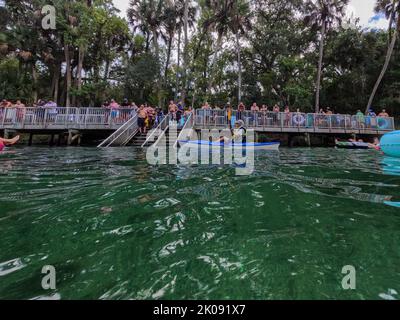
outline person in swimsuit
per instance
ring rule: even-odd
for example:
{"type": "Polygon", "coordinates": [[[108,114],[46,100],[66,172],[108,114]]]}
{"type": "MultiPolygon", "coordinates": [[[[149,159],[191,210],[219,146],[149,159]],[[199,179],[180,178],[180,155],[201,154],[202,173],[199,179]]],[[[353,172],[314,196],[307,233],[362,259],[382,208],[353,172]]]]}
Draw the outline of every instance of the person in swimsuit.
{"type": "Polygon", "coordinates": [[[5,146],[9,145],[13,145],[17,143],[19,141],[20,137],[21,136],[16,136],[15,138],[11,139],[5,139],[0,137],[0,152],[4,150],[5,146]]]}
{"type": "Polygon", "coordinates": [[[145,105],[141,105],[138,112],[138,123],[140,134],[146,134],[146,120],[148,115],[146,110],[144,106],[145,105]]]}
{"type": "Polygon", "coordinates": [[[169,113],[174,121],[175,119],[176,121],[176,114],[178,110],[178,108],[176,104],[171,100],[168,108],[169,112],[169,113]]]}
{"type": "Polygon", "coordinates": [[[386,109],[381,110],[383,111],[378,115],[378,117],[387,118],[389,117],[389,115],[386,111],[386,109]]]}

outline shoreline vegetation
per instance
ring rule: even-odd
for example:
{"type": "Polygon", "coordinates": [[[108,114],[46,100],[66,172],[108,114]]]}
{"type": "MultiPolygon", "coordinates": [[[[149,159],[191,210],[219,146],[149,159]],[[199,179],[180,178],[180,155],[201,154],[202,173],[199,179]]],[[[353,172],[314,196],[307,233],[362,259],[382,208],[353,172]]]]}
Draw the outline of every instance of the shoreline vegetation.
{"type": "Polygon", "coordinates": [[[400,4],[398,0],[376,0],[376,14],[385,14],[388,21],[388,31],[363,29],[355,18],[345,15],[349,0],[297,1],[261,0],[211,1],[177,0],[172,2],[157,0],[132,0],[127,13],[127,20],[120,17],[111,0],[81,1],[53,1],[57,22],[55,30],[44,30],[40,22],[43,17],[41,10],[46,1],[38,0],[30,2],[7,1],[0,8],[1,21],[0,44],[0,98],[31,105],[41,99],[63,107],[99,107],[108,99],[135,101],[138,105],[146,103],[166,110],[171,96],[186,107],[200,107],[207,101],[211,106],[238,105],[243,101],[248,106],[254,102],[311,112],[318,113],[321,107],[330,108],[340,114],[354,114],[359,110],[386,110],[396,117],[400,104],[400,66],[398,38],[400,4]]]}

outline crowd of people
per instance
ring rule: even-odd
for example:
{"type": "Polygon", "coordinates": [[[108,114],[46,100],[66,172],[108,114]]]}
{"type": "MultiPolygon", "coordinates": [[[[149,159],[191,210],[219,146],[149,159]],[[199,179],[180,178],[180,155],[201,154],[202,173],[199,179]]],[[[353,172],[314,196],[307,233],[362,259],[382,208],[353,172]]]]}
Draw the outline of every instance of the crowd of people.
{"type": "MultiPolygon", "coordinates": [[[[138,123],[141,133],[145,134],[150,129],[159,124],[165,118],[166,114],[170,115],[171,119],[183,125],[190,114],[195,111],[190,107],[184,107],[183,102],[178,102],[170,101],[166,111],[158,107],[154,107],[146,103],[139,106],[125,98],[120,104],[114,98],[109,101],[105,101],[101,107],[110,111],[107,114],[107,118],[116,119],[126,121],[134,115],[138,114],[138,123]]],[[[256,118],[255,114],[272,114],[272,124],[279,125],[280,121],[283,121],[283,125],[289,126],[296,122],[298,123],[306,120],[299,108],[294,111],[288,106],[282,107],[277,104],[271,107],[265,104],[259,106],[255,101],[249,108],[242,102],[235,108],[229,103],[222,107],[215,105],[213,108],[209,103],[205,102],[199,110],[203,110],[203,116],[209,119],[217,115],[222,115],[227,118],[228,124],[233,120],[245,120],[245,117],[249,115],[252,120],[256,118]]],[[[357,111],[356,115],[357,122],[362,126],[374,125],[375,118],[387,118],[390,116],[384,108],[378,115],[371,109],[366,115],[360,110],[357,111]]],[[[4,99],[0,103],[0,111],[9,108],[17,109],[16,114],[17,119],[22,119],[26,111],[26,106],[19,100],[12,102],[4,99]]],[[[48,109],[47,115],[57,114],[57,103],[51,100],[38,100],[33,106],[33,108],[48,109]]],[[[317,125],[321,122],[326,121],[327,116],[333,115],[342,116],[334,112],[331,107],[321,108],[316,118],[317,125]]]]}

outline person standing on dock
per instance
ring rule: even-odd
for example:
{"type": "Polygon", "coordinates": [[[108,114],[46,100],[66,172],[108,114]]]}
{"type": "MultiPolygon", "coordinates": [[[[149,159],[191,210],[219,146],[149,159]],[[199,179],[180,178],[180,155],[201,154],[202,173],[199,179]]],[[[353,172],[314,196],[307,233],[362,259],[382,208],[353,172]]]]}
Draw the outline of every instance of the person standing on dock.
{"type": "Polygon", "coordinates": [[[111,111],[111,119],[114,119],[118,117],[119,116],[119,112],[120,106],[114,99],[112,99],[110,104],[109,107],[111,111]]]}
{"type": "Polygon", "coordinates": [[[383,118],[388,118],[389,116],[389,115],[386,111],[386,109],[381,110],[383,111],[377,116],[383,118]]]}
{"type": "Polygon", "coordinates": [[[146,134],[147,130],[146,131],[146,126],[147,112],[144,105],[141,105],[138,112],[138,122],[139,130],[141,135],[146,134]]]}
{"type": "Polygon", "coordinates": [[[243,102],[240,102],[239,106],[238,107],[237,118],[238,120],[242,120],[243,116],[244,112],[245,114],[246,108],[246,107],[243,102]]]}
{"type": "Polygon", "coordinates": [[[171,100],[169,104],[168,110],[170,115],[172,119],[172,120],[176,121],[176,114],[178,110],[178,108],[176,104],[171,100]]]}
{"type": "Polygon", "coordinates": [[[12,104],[11,102],[5,99],[4,98],[0,104],[0,108],[11,108],[12,104]]]}

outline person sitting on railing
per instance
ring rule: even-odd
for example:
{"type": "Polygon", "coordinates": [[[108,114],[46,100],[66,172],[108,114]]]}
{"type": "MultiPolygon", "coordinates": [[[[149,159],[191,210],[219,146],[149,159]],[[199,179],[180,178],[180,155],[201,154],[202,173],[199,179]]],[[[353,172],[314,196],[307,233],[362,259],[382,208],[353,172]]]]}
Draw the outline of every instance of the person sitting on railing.
{"type": "Polygon", "coordinates": [[[389,116],[389,115],[386,111],[386,109],[381,110],[383,111],[377,116],[383,118],[388,118],[389,116]]]}

